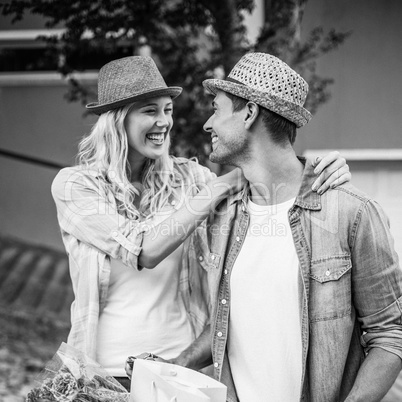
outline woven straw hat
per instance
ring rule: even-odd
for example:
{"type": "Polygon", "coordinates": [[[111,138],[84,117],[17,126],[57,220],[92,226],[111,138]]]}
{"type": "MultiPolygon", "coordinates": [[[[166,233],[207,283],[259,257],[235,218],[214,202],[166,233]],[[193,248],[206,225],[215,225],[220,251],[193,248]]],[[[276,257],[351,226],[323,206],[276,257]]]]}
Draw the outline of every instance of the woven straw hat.
{"type": "Polygon", "coordinates": [[[115,60],[108,63],[100,69],[98,79],[98,102],[90,103],[86,106],[87,109],[99,115],[110,110],[118,108],[133,102],[159,96],[170,96],[173,98],[177,97],[182,91],[182,87],[168,87],[165,82],[156,65],[151,57],[143,56],[132,56],[115,60]]]}
{"type": "Polygon", "coordinates": [[[229,74],[226,80],[214,79],[203,80],[203,84],[211,93],[216,94],[217,89],[254,102],[261,106],[278,114],[295,123],[297,127],[301,127],[308,123],[312,116],[303,106],[308,92],[308,85],[305,80],[285,63],[279,59],[271,55],[263,53],[248,53],[242,57],[229,74]]]}

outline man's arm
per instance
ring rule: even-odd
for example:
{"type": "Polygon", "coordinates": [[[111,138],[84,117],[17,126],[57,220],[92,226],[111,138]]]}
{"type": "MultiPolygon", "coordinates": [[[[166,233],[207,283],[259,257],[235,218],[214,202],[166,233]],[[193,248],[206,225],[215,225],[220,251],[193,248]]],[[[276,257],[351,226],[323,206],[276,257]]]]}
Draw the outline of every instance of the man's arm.
{"type": "Polygon", "coordinates": [[[402,317],[401,313],[402,293],[402,272],[399,265],[388,223],[388,219],[379,205],[373,201],[367,201],[358,213],[355,225],[351,229],[355,234],[350,238],[352,249],[352,264],[353,298],[363,332],[362,343],[368,353],[367,357],[360,368],[354,385],[346,401],[379,401],[387,392],[395,380],[402,367],[402,317]]]}
{"type": "Polygon", "coordinates": [[[189,368],[196,370],[199,370],[211,364],[212,364],[211,339],[210,326],[209,324],[197,339],[186,349],[176,358],[168,361],[170,363],[177,364],[189,368]]]}
{"type": "MultiPolygon", "coordinates": [[[[159,356],[152,356],[151,360],[159,361],[169,363],[180,365],[195,370],[199,370],[211,364],[212,364],[212,359],[210,329],[210,325],[207,325],[204,330],[198,338],[186,349],[177,357],[173,359],[166,360],[159,356]]],[[[144,354],[149,359],[149,353],[144,353],[135,357],[129,357],[125,364],[125,370],[128,377],[131,378],[133,369],[133,364],[135,364],[135,358],[144,358],[144,354]]]]}
{"type": "Polygon", "coordinates": [[[402,368],[402,361],[398,356],[379,348],[375,348],[370,351],[367,357],[364,361],[359,371],[353,387],[345,402],[355,402],[359,401],[370,402],[378,402],[383,398],[393,384],[400,371],[402,368]]]}

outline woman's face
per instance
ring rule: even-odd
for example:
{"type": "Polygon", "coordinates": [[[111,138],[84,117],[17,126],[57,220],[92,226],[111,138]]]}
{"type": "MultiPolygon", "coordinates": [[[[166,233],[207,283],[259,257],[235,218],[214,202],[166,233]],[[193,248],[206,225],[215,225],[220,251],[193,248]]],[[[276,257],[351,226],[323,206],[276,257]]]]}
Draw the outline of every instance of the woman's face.
{"type": "Polygon", "coordinates": [[[142,156],[151,159],[156,159],[160,157],[168,151],[170,140],[169,134],[173,124],[173,104],[170,96],[163,96],[137,102],[132,108],[127,115],[124,123],[127,134],[129,146],[142,156]]]}

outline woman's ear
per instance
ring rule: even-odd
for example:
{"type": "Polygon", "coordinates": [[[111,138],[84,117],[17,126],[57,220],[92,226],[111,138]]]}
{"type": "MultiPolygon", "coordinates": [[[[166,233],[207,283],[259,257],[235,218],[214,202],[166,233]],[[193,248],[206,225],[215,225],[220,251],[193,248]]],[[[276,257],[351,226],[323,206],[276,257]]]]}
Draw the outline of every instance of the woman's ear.
{"type": "Polygon", "coordinates": [[[246,106],[246,114],[244,119],[245,127],[245,128],[249,130],[255,122],[256,121],[259,114],[259,107],[256,103],[249,101],[246,106]]]}

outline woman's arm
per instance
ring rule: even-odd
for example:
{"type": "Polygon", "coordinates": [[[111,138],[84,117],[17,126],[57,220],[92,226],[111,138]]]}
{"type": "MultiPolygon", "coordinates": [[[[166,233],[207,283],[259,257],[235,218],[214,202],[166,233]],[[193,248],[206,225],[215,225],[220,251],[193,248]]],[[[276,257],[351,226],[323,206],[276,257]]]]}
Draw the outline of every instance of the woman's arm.
{"type": "MultiPolygon", "coordinates": [[[[229,173],[211,180],[196,196],[192,198],[166,221],[152,229],[152,231],[145,233],[142,247],[142,251],[139,257],[139,263],[143,266],[149,268],[153,268],[178,247],[195,229],[209,214],[220,201],[231,193],[239,192],[245,183],[243,175],[239,169],[235,169],[229,173]]],[[[319,176],[316,182],[316,189],[319,194],[324,193],[329,187],[333,188],[342,184],[350,180],[351,176],[346,160],[340,156],[339,152],[335,151],[316,161],[316,174],[319,176]]]]}
{"type": "Polygon", "coordinates": [[[169,218],[158,225],[147,231],[149,225],[133,219],[128,219],[117,211],[115,203],[108,196],[99,184],[99,179],[85,171],[68,168],[62,170],[56,177],[52,185],[52,193],[57,208],[59,224],[62,231],[114,258],[119,259],[126,265],[138,268],[138,265],[153,268],[183,242],[208,215],[215,205],[231,193],[239,191],[244,186],[244,178],[238,168],[225,175],[210,181],[196,196],[190,198],[169,218]]]}
{"type": "Polygon", "coordinates": [[[139,257],[139,264],[147,268],[153,268],[176,249],[208,216],[220,202],[231,194],[236,193],[244,187],[245,179],[240,169],[236,169],[222,176],[216,178],[207,183],[195,196],[189,197],[180,208],[167,219],[144,234],[142,246],[142,251],[139,257]]]}
{"type": "MultiPolygon", "coordinates": [[[[240,170],[236,169],[225,175],[215,178],[205,185],[197,195],[190,197],[186,203],[166,220],[148,231],[148,225],[119,214],[114,203],[108,200],[95,177],[72,168],[62,170],[55,179],[52,186],[52,194],[57,207],[59,224],[62,230],[74,236],[79,240],[96,248],[113,258],[120,259],[127,265],[135,268],[141,267],[153,268],[178,247],[209,214],[220,201],[232,193],[236,193],[243,188],[245,180],[240,170]]],[[[323,158],[317,165],[320,183],[327,179],[323,186],[338,185],[351,179],[344,159],[334,152],[323,158]],[[337,171],[344,173],[337,179],[337,171]]]]}

